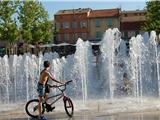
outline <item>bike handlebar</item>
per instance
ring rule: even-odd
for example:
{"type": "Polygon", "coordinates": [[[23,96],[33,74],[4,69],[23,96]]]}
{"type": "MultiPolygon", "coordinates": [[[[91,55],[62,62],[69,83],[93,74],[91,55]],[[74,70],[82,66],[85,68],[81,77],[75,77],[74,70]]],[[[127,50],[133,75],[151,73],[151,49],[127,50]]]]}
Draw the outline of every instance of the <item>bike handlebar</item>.
{"type": "Polygon", "coordinates": [[[49,85],[49,87],[59,87],[68,85],[71,81],[72,83],[72,80],[70,80],[65,83],[66,84],[60,85],[49,85]]]}
{"type": "Polygon", "coordinates": [[[68,81],[64,84],[68,84],[73,81],[71,80],[68,81]]]}

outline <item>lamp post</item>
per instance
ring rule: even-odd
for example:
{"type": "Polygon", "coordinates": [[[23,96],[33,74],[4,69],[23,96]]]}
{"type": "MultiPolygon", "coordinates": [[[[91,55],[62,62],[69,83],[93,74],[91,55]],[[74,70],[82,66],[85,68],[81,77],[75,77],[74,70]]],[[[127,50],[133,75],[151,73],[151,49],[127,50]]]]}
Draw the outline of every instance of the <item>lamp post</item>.
{"type": "Polygon", "coordinates": [[[53,27],[53,39],[55,44],[59,43],[58,42],[57,39],[57,35],[58,31],[56,27],[56,22],[55,25],[53,27]]]}

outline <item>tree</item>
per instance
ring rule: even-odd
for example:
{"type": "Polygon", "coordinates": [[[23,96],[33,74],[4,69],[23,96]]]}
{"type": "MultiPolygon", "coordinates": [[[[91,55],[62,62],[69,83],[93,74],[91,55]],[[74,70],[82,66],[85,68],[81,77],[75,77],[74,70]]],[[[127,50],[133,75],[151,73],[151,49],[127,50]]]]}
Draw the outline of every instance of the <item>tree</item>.
{"type": "Polygon", "coordinates": [[[51,22],[46,20],[46,21],[35,24],[32,30],[30,31],[32,31],[32,35],[33,39],[31,42],[33,44],[37,43],[38,42],[43,43],[47,43],[51,42],[52,38],[52,29],[51,22]]]}
{"type": "Polygon", "coordinates": [[[152,31],[152,30],[156,31],[157,35],[160,34],[160,1],[156,0],[157,1],[150,1],[146,2],[146,13],[145,13],[147,20],[145,23],[144,27],[143,28],[144,31],[152,31]]]}
{"type": "Polygon", "coordinates": [[[14,46],[16,43],[18,39],[18,30],[15,18],[14,17],[14,16],[16,12],[16,4],[12,1],[0,1],[0,41],[6,41],[4,42],[8,43],[9,49],[10,47],[9,51],[9,55],[11,52],[13,55],[13,50],[14,46]]]}
{"type": "Polygon", "coordinates": [[[22,38],[23,39],[25,43],[30,44],[35,44],[41,42],[45,43],[50,41],[51,39],[52,32],[51,31],[51,24],[48,19],[48,14],[45,10],[40,2],[36,1],[19,1],[19,10],[18,14],[19,14],[18,20],[19,18],[21,32],[22,38]]]}

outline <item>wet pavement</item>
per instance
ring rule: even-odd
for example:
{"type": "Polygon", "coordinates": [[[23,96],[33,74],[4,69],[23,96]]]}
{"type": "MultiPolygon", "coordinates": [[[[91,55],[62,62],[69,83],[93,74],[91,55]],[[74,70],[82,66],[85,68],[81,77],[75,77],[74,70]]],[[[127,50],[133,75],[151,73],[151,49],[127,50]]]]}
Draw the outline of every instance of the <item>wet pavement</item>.
{"type": "MultiPolygon", "coordinates": [[[[93,113],[89,114],[84,112],[79,114],[75,114],[72,118],[70,118],[66,115],[63,113],[59,113],[53,114],[55,113],[50,114],[46,114],[46,116],[48,119],[49,120],[160,120],[160,111],[154,111],[156,112],[151,111],[153,112],[149,112],[133,113],[123,113],[110,115],[100,114],[102,113],[95,114],[93,113]]],[[[3,119],[1,115],[0,117],[0,120],[39,120],[37,119],[30,118],[25,115],[24,116],[22,115],[17,115],[17,118],[16,115],[12,115],[14,116],[5,116],[3,119]]]]}
{"type": "MultiPolygon", "coordinates": [[[[152,100],[148,100],[140,104],[135,101],[127,99],[128,100],[123,100],[114,101],[110,102],[109,100],[105,101],[87,101],[89,102],[85,105],[80,101],[75,101],[74,107],[75,105],[74,116],[71,118],[69,118],[66,114],[63,105],[56,104],[56,108],[53,112],[49,113],[45,113],[45,115],[48,119],[49,120],[160,120],[160,101],[152,100]]],[[[0,107],[0,120],[36,120],[38,119],[29,118],[24,109],[25,108],[25,104],[23,103],[19,103],[17,104],[1,104],[0,107]]]]}

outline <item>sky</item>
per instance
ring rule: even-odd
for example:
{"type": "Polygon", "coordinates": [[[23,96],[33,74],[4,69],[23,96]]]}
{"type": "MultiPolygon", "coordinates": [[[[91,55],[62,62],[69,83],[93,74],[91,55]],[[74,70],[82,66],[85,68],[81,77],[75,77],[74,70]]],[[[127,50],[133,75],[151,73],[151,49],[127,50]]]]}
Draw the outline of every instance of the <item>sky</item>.
{"type": "Polygon", "coordinates": [[[100,9],[108,9],[117,8],[121,8],[121,10],[133,10],[140,9],[140,10],[144,9],[145,5],[148,0],[40,0],[40,1],[44,7],[47,12],[48,10],[49,18],[50,20],[54,19],[54,14],[59,11],[57,10],[72,9],[83,8],[100,9]]]}

